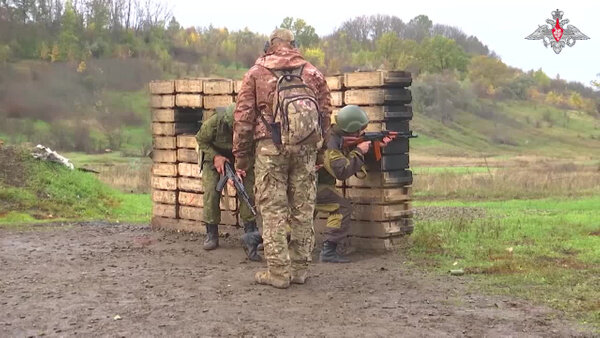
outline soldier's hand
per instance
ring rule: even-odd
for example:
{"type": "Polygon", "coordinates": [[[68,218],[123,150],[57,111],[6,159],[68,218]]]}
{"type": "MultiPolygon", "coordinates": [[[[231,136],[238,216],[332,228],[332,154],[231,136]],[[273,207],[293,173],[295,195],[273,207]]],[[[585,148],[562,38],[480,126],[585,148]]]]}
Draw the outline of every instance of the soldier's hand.
{"type": "Polygon", "coordinates": [[[239,179],[243,181],[243,180],[246,176],[246,172],[245,171],[240,169],[236,169],[236,173],[239,179]]]}
{"type": "Polygon", "coordinates": [[[366,154],[368,152],[371,145],[371,141],[366,141],[358,144],[357,147],[362,153],[362,154],[366,154]]]}
{"type": "Polygon", "coordinates": [[[220,155],[216,155],[214,158],[213,162],[214,166],[219,174],[222,175],[224,175],[225,171],[225,167],[224,166],[226,162],[230,162],[229,161],[226,157],[220,155]]]}
{"type": "Polygon", "coordinates": [[[382,139],[381,144],[382,147],[387,145],[387,144],[393,140],[393,139],[394,138],[390,137],[387,136],[382,139]]]}

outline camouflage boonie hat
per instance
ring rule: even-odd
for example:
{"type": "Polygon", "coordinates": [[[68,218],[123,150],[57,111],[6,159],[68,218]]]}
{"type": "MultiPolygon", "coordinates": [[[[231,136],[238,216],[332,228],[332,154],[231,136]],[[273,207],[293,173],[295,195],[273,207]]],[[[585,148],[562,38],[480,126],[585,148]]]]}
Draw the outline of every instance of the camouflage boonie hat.
{"type": "Polygon", "coordinates": [[[271,34],[269,40],[271,42],[276,38],[289,42],[294,41],[295,39],[293,32],[287,29],[281,28],[276,28],[271,34]]]}

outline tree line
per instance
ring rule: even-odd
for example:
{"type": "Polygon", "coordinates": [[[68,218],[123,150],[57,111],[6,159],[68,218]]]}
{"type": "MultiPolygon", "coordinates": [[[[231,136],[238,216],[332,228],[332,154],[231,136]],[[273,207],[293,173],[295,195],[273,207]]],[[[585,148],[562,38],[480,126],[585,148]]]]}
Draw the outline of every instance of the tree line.
{"type": "MultiPolygon", "coordinates": [[[[118,117],[113,116],[120,105],[108,106],[105,92],[130,91],[143,88],[149,78],[196,76],[218,76],[238,78],[250,67],[261,53],[267,36],[247,29],[235,30],[211,26],[184,27],[172,16],[171,5],[165,0],[0,0],[0,101],[0,117],[32,118],[48,122],[71,111],[90,117],[105,116],[100,123],[105,130],[114,130],[116,122],[128,117],[127,124],[138,125],[145,121],[130,118],[129,108],[123,108],[118,117]],[[38,93],[37,99],[19,102],[15,92],[23,93],[28,91],[38,93]],[[7,82],[19,77],[24,79],[21,87],[7,82]],[[32,69],[30,73],[22,74],[23,63],[32,69]],[[63,99],[72,97],[77,90],[82,91],[75,100],[63,99]],[[51,99],[61,97],[50,105],[51,99]],[[45,68],[54,67],[51,73],[45,68]],[[51,81],[66,82],[60,85],[51,81]]],[[[352,18],[341,23],[331,34],[319,36],[311,25],[301,18],[285,17],[279,26],[293,30],[300,49],[308,60],[329,75],[356,70],[401,69],[410,71],[414,77],[413,91],[415,110],[438,118],[442,121],[449,121],[454,110],[484,110],[477,100],[528,100],[595,114],[600,110],[600,99],[597,91],[580,83],[550,77],[540,69],[524,71],[507,65],[487,46],[476,37],[451,26],[433,23],[426,15],[420,15],[406,22],[394,15],[372,15],[352,18]]],[[[120,142],[117,138],[110,147],[117,148],[120,142]]]]}

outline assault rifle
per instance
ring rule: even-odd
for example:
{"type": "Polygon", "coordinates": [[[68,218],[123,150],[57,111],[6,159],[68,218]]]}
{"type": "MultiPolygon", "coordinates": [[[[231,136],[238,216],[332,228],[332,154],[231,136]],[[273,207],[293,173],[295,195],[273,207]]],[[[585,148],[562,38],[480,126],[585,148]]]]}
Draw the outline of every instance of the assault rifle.
{"type": "Polygon", "coordinates": [[[225,162],[224,166],[225,172],[221,177],[216,186],[216,191],[221,192],[224,188],[228,180],[231,180],[237,192],[238,197],[241,198],[248,207],[253,215],[256,217],[257,213],[251,202],[248,194],[244,187],[243,183],[232,168],[229,162],[225,162]]]}
{"type": "Polygon", "coordinates": [[[386,136],[392,139],[401,138],[413,138],[418,137],[411,132],[397,132],[384,130],[379,132],[366,132],[360,135],[355,137],[351,136],[343,136],[343,147],[346,148],[356,147],[359,144],[366,141],[372,141],[375,157],[378,162],[381,158],[381,151],[382,141],[386,136]]]}

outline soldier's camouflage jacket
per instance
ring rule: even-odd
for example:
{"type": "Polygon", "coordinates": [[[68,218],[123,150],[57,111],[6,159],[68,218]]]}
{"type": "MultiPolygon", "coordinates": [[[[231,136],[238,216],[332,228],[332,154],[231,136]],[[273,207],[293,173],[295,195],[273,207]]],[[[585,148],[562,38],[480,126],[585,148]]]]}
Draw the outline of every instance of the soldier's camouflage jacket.
{"type": "Polygon", "coordinates": [[[303,66],[302,78],[309,87],[315,91],[323,120],[324,135],[326,135],[330,125],[331,105],[331,95],[323,75],[319,70],[303,58],[298,49],[281,46],[272,46],[265,55],[257,59],[254,66],[245,74],[240,91],[237,97],[234,119],[233,153],[236,158],[236,167],[240,169],[246,169],[246,163],[253,152],[254,141],[271,137],[270,133],[260,118],[259,114],[263,114],[267,122],[273,122],[273,103],[277,79],[268,69],[289,69],[303,66]]]}
{"type": "Polygon", "coordinates": [[[362,179],[366,174],[366,168],[364,160],[364,156],[358,148],[350,149],[342,149],[343,141],[340,131],[339,133],[334,125],[330,130],[328,139],[324,156],[323,166],[318,173],[319,190],[323,187],[334,187],[336,180],[345,180],[356,174],[362,179]]]}

